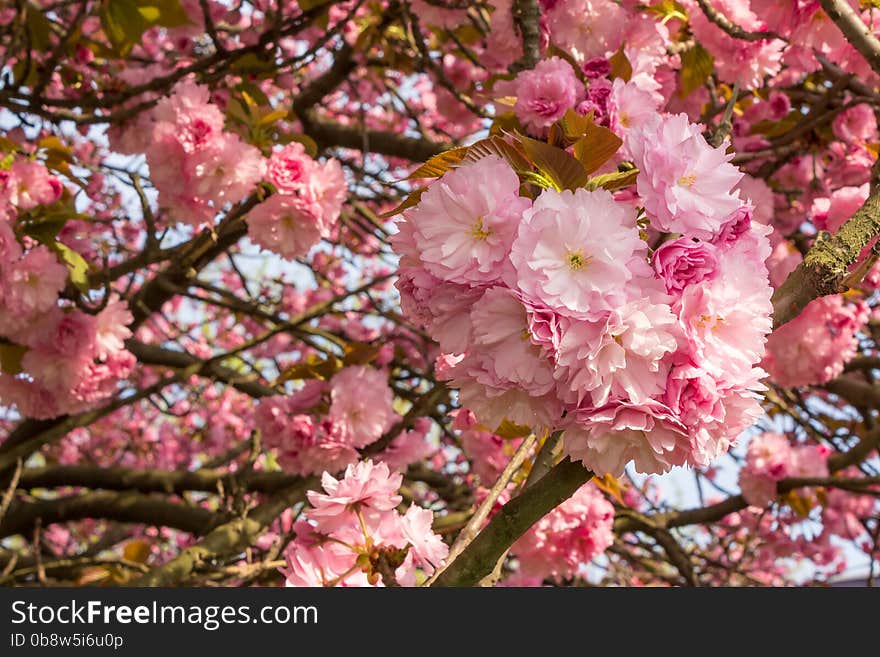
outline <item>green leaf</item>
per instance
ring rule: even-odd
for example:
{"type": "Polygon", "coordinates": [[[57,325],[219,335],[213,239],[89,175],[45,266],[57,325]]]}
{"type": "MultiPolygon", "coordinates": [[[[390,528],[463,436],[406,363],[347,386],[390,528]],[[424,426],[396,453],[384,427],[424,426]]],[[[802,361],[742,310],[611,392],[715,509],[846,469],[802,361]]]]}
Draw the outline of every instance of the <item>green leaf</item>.
{"type": "Polygon", "coordinates": [[[0,344],[0,371],[8,375],[15,375],[22,372],[22,359],[28,348],[24,346],[13,343],[4,342],[0,344]]]}
{"type": "Polygon", "coordinates": [[[64,226],[68,219],[67,215],[60,217],[42,217],[38,220],[24,223],[22,227],[22,233],[33,238],[42,244],[51,245],[60,231],[64,226]]]}
{"type": "Polygon", "coordinates": [[[179,27],[192,24],[189,16],[181,4],[179,0],[134,0],[142,17],[151,25],[156,25],[168,28],[179,27]]]}
{"type": "Polygon", "coordinates": [[[296,0],[302,12],[307,12],[322,6],[331,4],[331,0],[296,0]]]}
{"type": "Polygon", "coordinates": [[[508,133],[520,134],[526,131],[513,111],[508,111],[497,115],[494,119],[488,133],[492,136],[508,133]]]}
{"type": "Polygon", "coordinates": [[[15,142],[1,135],[0,136],[0,153],[7,153],[12,154],[20,151],[19,145],[15,142]]]}
{"type": "Polygon", "coordinates": [[[505,418],[496,430],[492,433],[502,438],[509,439],[513,439],[525,437],[533,433],[530,427],[522,425],[518,425],[505,418]]]}
{"type": "Polygon", "coordinates": [[[609,58],[611,69],[609,75],[609,79],[621,78],[624,82],[628,82],[631,78],[633,70],[630,62],[624,52],[623,45],[617,52],[609,58]]]}
{"type": "Polygon", "coordinates": [[[625,171],[619,171],[601,175],[590,178],[586,186],[587,189],[593,191],[601,187],[609,191],[613,191],[624,188],[635,183],[639,171],[636,167],[625,171]]]}
{"type": "Polygon", "coordinates": [[[555,188],[554,182],[544,175],[538,172],[529,170],[527,171],[517,171],[518,174],[522,183],[527,183],[535,185],[544,189],[555,188]]]}
{"type": "Polygon", "coordinates": [[[465,146],[450,149],[432,157],[410,174],[406,179],[431,178],[436,178],[441,176],[451,169],[462,162],[467,154],[470,147],[465,146]]]}
{"type": "Polygon", "coordinates": [[[607,128],[591,123],[588,127],[583,137],[576,142],[573,147],[574,155],[583,166],[588,174],[597,170],[614,155],[623,143],[619,137],[607,128]]]}
{"type": "Polygon", "coordinates": [[[29,6],[27,9],[27,27],[29,34],[31,48],[36,51],[45,51],[49,49],[51,44],[51,24],[42,11],[34,7],[29,6]]]}
{"type": "Polygon", "coordinates": [[[590,126],[593,122],[592,113],[585,116],[580,114],[569,108],[562,117],[551,125],[548,134],[548,143],[565,148],[573,144],[585,135],[590,126]]]}
{"type": "Polygon", "coordinates": [[[303,361],[283,371],[275,381],[273,385],[277,385],[292,380],[315,379],[328,380],[343,367],[343,362],[334,356],[324,359],[312,354],[303,361]]]}
{"type": "Polygon", "coordinates": [[[551,181],[557,190],[574,190],[584,186],[588,178],[588,173],[581,162],[563,149],[526,137],[522,137],[521,142],[523,149],[542,175],[551,181]]]}
{"type": "Polygon", "coordinates": [[[125,57],[130,53],[133,47],[139,43],[144,32],[148,27],[148,23],[142,15],[134,0],[105,0],[100,12],[100,18],[103,29],[113,47],[120,56],[125,57]]]}
{"type": "Polygon", "coordinates": [[[345,366],[358,365],[364,365],[373,361],[379,353],[381,345],[370,344],[359,342],[353,342],[345,346],[345,354],[343,357],[343,362],[345,366]]]}
{"type": "Polygon", "coordinates": [[[318,146],[313,138],[305,134],[289,134],[284,137],[290,142],[297,142],[303,144],[306,152],[309,156],[313,158],[317,157],[318,151],[318,146]]]}
{"type": "Polygon", "coordinates": [[[87,261],[77,252],[61,242],[56,241],[51,247],[67,266],[69,271],[71,281],[81,292],[86,293],[89,289],[88,277],[89,265],[87,261]]]}
{"type": "Polygon", "coordinates": [[[391,210],[377,216],[383,219],[393,217],[407,209],[415,206],[419,203],[422,195],[428,188],[427,185],[414,190],[397,206],[391,210]]]}
{"type": "Polygon", "coordinates": [[[514,170],[524,170],[530,168],[530,163],[526,155],[522,150],[499,135],[495,135],[479,141],[468,147],[468,151],[463,161],[472,163],[490,155],[497,155],[507,162],[514,170]]]}
{"type": "Polygon", "coordinates": [[[674,19],[678,19],[684,22],[688,20],[687,9],[678,2],[674,0],[663,0],[658,3],[645,8],[646,11],[656,14],[662,18],[661,23],[664,24],[670,20],[674,19]]]}
{"type": "Polygon", "coordinates": [[[712,56],[700,43],[695,43],[693,47],[685,51],[681,55],[680,85],[682,96],[686,96],[704,84],[714,71],[714,61],[712,56]]]}
{"type": "Polygon", "coordinates": [[[56,136],[50,136],[40,140],[38,143],[39,148],[45,151],[46,158],[45,165],[50,169],[67,175],[71,175],[69,165],[74,163],[72,149],[59,140],[56,136]]]}

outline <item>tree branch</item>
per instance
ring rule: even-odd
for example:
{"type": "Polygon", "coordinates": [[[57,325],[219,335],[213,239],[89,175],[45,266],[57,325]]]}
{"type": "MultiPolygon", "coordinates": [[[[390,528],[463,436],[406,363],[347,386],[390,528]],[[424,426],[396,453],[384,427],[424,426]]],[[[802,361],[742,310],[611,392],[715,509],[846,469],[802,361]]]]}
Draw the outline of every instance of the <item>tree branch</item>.
{"type": "Polygon", "coordinates": [[[131,491],[123,493],[99,492],[34,502],[18,502],[11,505],[0,526],[0,539],[16,534],[29,534],[40,520],[44,527],[49,524],[89,518],[99,518],[124,522],[171,527],[195,534],[203,534],[223,519],[223,515],[200,507],[187,506],[160,498],[131,491]]]}
{"type": "Polygon", "coordinates": [[[832,236],[824,232],[820,233],[814,244],[801,263],[775,292],[772,299],[774,310],[774,329],[793,319],[815,298],[844,291],[844,283],[850,266],[856,262],[863,249],[880,233],[880,191],[874,190],[859,210],[832,236]]]}
{"type": "Polygon", "coordinates": [[[527,491],[505,504],[454,562],[437,579],[433,586],[474,586],[493,569],[501,555],[536,522],[572,495],[593,476],[581,463],[565,458],[527,491]]]}
{"type": "Polygon", "coordinates": [[[820,0],[821,6],[845,36],[852,46],[864,57],[875,72],[880,74],[880,42],[869,27],[865,25],[857,11],[852,8],[847,0],[820,0]]]}
{"type": "Polygon", "coordinates": [[[198,543],[184,550],[177,556],[165,564],[153,570],[143,577],[131,582],[132,586],[169,586],[181,583],[200,565],[214,558],[237,554],[253,544],[271,522],[286,509],[303,500],[306,491],[319,485],[317,478],[311,477],[283,490],[251,512],[247,517],[239,518],[221,525],[209,533],[198,543]]]}
{"type": "Polygon", "coordinates": [[[18,488],[25,490],[69,486],[120,491],[131,490],[147,493],[153,492],[171,494],[179,494],[189,491],[218,492],[221,488],[225,491],[246,490],[250,492],[273,493],[298,483],[301,477],[281,472],[220,472],[208,470],[191,471],[139,470],[120,467],[103,468],[89,465],[55,465],[28,469],[22,472],[18,488]]]}
{"type": "Polygon", "coordinates": [[[541,16],[540,7],[537,0],[514,0],[512,9],[514,24],[518,29],[521,37],[523,53],[522,57],[509,68],[512,73],[534,68],[541,56],[540,49],[540,22],[541,16]]]}

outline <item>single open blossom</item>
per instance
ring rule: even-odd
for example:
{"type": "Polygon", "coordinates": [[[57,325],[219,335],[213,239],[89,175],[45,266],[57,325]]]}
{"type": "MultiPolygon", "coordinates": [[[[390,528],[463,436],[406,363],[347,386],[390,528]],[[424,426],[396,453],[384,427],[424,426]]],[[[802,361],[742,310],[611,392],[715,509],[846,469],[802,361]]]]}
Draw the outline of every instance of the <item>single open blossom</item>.
{"type": "Polygon", "coordinates": [[[256,206],[247,216],[249,237],[257,244],[290,260],[305,255],[326,233],[317,209],[314,204],[297,196],[277,194],[256,206]]]}
{"type": "Polygon", "coordinates": [[[574,192],[546,190],[524,215],[511,250],[511,259],[516,272],[516,285],[526,296],[566,315],[595,319],[624,302],[626,298],[625,284],[633,277],[632,261],[642,258],[647,246],[639,237],[633,211],[625,205],[616,203],[606,190],[589,191],[579,189],[574,192]]]}
{"type": "MultiPolygon", "coordinates": [[[[610,91],[607,106],[607,110],[610,117],[610,126],[617,135],[622,137],[631,129],[636,129],[641,127],[657,114],[659,105],[662,99],[658,99],[654,88],[647,88],[637,79],[625,82],[620,78],[616,78],[610,91]]],[[[654,78],[648,77],[652,82],[654,78]]]]}
{"type": "Polygon", "coordinates": [[[402,498],[397,494],[402,478],[400,474],[391,474],[385,464],[363,461],[353,466],[349,466],[340,481],[325,472],[322,481],[323,493],[308,490],[307,496],[313,507],[304,513],[305,519],[294,524],[296,538],[285,550],[287,566],[282,570],[288,586],[370,586],[389,585],[388,577],[393,577],[396,585],[415,586],[417,568],[427,576],[444,563],[449,547],[432,529],[434,516],[431,511],[412,505],[402,515],[396,508],[402,498]],[[378,566],[384,561],[386,568],[378,566]]]}
{"type": "Polygon", "coordinates": [[[50,205],[61,197],[63,187],[58,178],[50,174],[46,167],[39,163],[22,158],[16,158],[10,167],[5,185],[6,202],[20,211],[27,211],[41,205],[50,205]]]}
{"type": "Polygon", "coordinates": [[[769,254],[769,244],[763,234],[753,231],[718,256],[718,274],[713,280],[685,289],[680,299],[679,318],[693,359],[709,372],[729,377],[733,380],[741,376],[747,376],[764,355],[764,337],[770,332],[772,308],[770,301],[771,290],[766,276],[755,276],[756,271],[766,270],[762,262],[769,254]]]}
{"type": "Polygon", "coordinates": [[[832,127],[836,136],[853,144],[863,145],[876,139],[878,131],[877,121],[873,108],[865,103],[860,103],[836,115],[832,123],[832,127]]]}
{"type": "Polygon", "coordinates": [[[311,514],[313,518],[327,521],[360,508],[367,508],[379,511],[387,511],[396,507],[402,499],[397,492],[403,477],[398,473],[392,473],[386,464],[375,464],[371,461],[363,461],[346,469],[343,478],[338,480],[326,472],[322,477],[322,486],[325,493],[310,491],[308,497],[310,502],[315,508],[311,514]]]}
{"type": "Polygon", "coordinates": [[[268,179],[277,189],[280,194],[296,194],[303,190],[308,181],[314,167],[314,161],[306,153],[303,144],[296,142],[292,142],[280,150],[273,153],[268,160],[266,166],[268,179]]]}
{"type": "Polygon", "coordinates": [[[573,108],[584,98],[585,90],[583,85],[568,62],[558,56],[540,61],[533,69],[520,72],[514,82],[517,99],[513,110],[522,123],[528,130],[537,135],[543,134],[552,123],[562,117],[567,109],[573,108]]]}
{"type": "Polygon", "coordinates": [[[652,260],[654,270],[664,283],[668,294],[680,294],[686,286],[698,284],[714,275],[717,265],[717,260],[713,246],[697,240],[686,238],[680,238],[665,242],[655,250],[652,260]]]}
{"type": "Polygon", "coordinates": [[[417,207],[405,212],[406,219],[413,224],[413,240],[424,267],[440,280],[466,284],[485,284],[497,280],[523,213],[530,205],[528,199],[519,196],[519,179],[513,170],[499,157],[493,155],[446,173],[423,194],[417,207]]]}
{"type": "Polygon", "coordinates": [[[526,309],[513,292],[506,288],[494,287],[486,291],[471,311],[471,323],[473,327],[473,348],[471,352],[494,377],[516,387],[521,388],[536,396],[549,392],[554,386],[553,371],[540,347],[532,343],[526,309]]]}
{"type": "Polygon", "coordinates": [[[119,299],[118,295],[112,295],[106,306],[96,317],[96,340],[98,356],[103,357],[123,349],[125,340],[130,338],[132,334],[128,327],[134,320],[126,302],[119,299]]]}
{"type": "Polygon", "coordinates": [[[332,378],[330,386],[331,403],[328,417],[338,425],[342,436],[347,443],[355,447],[361,447],[367,445],[381,437],[390,427],[396,416],[392,408],[393,394],[387,383],[387,375],[381,371],[365,366],[351,366],[343,369],[332,378]]]}
{"type": "Polygon", "coordinates": [[[438,535],[433,533],[432,528],[434,516],[431,511],[411,505],[400,519],[400,524],[403,535],[411,546],[411,550],[419,564],[423,566],[429,574],[444,561],[448,554],[450,548],[438,535]]]}
{"type": "Polygon", "coordinates": [[[731,191],[743,175],[729,162],[733,156],[727,153],[724,146],[713,148],[706,141],[697,125],[690,123],[685,113],[663,117],[657,117],[627,135],[627,145],[640,172],[637,179],[637,189],[653,226],[662,232],[676,232],[710,241],[719,231],[725,219],[741,205],[739,198],[731,191]]]}
{"type": "Polygon", "coordinates": [[[616,3],[597,0],[572,0],[555,2],[551,1],[541,2],[543,6],[542,13],[546,12],[547,20],[554,42],[565,48],[571,48],[578,58],[587,60],[600,56],[604,57],[612,54],[620,48],[626,33],[626,13],[622,6],[616,3]]]}
{"type": "Polygon", "coordinates": [[[0,334],[9,335],[20,330],[29,324],[40,314],[55,306],[59,294],[66,284],[68,276],[67,268],[60,264],[54,254],[41,245],[25,253],[22,257],[0,273],[3,290],[2,297],[4,303],[0,307],[0,334]]]}
{"type": "Polygon", "coordinates": [[[611,398],[628,399],[637,404],[646,402],[661,392],[665,383],[668,366],[663,359],[678,348],[678,328],[676,320],[668,305],[651,303],[645,299],[631,302],[620,309],[609,313],[605,320],[596,322],[573,322],[561,339],[556,372],[562,388],[568,391],[567,397],[579,404],[587,394],[594,406],[604,406],[611,398]]]}

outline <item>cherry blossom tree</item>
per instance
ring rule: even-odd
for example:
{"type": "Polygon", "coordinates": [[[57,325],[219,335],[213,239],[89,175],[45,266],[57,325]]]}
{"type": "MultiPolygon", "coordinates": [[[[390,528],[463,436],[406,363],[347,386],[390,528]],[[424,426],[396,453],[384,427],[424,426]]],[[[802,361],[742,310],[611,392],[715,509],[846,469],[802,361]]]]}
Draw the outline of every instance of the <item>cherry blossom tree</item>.
{"type": "Polygon", "coordinates": [[[349,586],[821,585],[850,570],[871,584],[880,569],[880,365],[878,325],[880,190],[880,10],[876,2],[840,0],[374,0],[273,2],[260,0],[6,0],[0,2],[0,577],[2,585],[349,586]]]}

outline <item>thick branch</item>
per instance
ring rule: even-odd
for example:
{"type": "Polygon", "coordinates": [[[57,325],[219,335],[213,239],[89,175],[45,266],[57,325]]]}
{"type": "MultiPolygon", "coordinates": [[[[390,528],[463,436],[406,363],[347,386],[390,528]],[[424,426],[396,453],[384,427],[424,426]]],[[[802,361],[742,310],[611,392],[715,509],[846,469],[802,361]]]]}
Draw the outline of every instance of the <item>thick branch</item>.
{"type": "Polygon", "coordinates": [[[273,493],[296,484],[301,478],[281,472],[255,472],[233,473],[204,470],[189,472],[154,470],[138,470],[120,467],[103,468],[89,465],[61,465],[27,469],[22,474],[18,487],[23,490],[68,486],[112,490],[132,490],[144,493],[155,492],[170,494],[178,494],[189,491],[217,492],[221,489],[228,492],[242,489],[252,492],[273,493]]]}
{"type": "Polygon", "coordinates": [[[511,72],[515,73],[524,70],[533,68],[540,59],[540,43],[541,39],[540,30],[541,11],[537,0],[514,0],[512,9],[514,22],[519,31],[522,42],[523,54],[520,60],[511,66],[511,72]]]}
{"type": "Polygon", "coordinates": [[[850,266],[855,263],[862,251],[880,232],[880,191],[875,190],[849,220],[832,236],[821,233],[801,264],[793,271],[773,295],[774,319],[774,329],[793,319],[815,298],[844,291],[844,283],[850,266]]]}
{"type": "Polygon", "coordinates": [[[435,582],[434,586],[474,586],[485,576],[490,573],[502,554],[536,522],[572,495],[593,476],[580,462],[573,462],[567,457],[530,488],[509,502],[499,511],[461,554],[441,575],[435,582]]]}
{"type": "Polygon", "coordinates": [[[357,126],[342,125],[332,121],[320,119],[310,113],[305,124],[306,131],[321,147],[341,147],[400,158],[415,162],[425,161],[449,148],[450,144],[415,138],[388,132],[362,129],[357,126]]]}
{"type": "Polygon", "coordinates": [[[121,494],[113,492],[99,492],[35,502],[19,502],[12,505],[0,525],[0,538],[18,534],[30,534],[39,519],[43,526],[54,523],[91,518],[99,518],[124,522],[171,527],[195,534],[203,534],[224,517],[209,510],[168,501],[164,499],[130,491],[121,494]]]}
{"type": "Polygon", "coordinates": [[[821,6],[845,36],[850,43],[867,61],[875,72],[880,74],[880,42],[869,27],[863,22],[857,11],[852,8],[847,0],[820,0],[821,6]]]}
{"type": "Polygon", "coordinates": [[[212,559],[236,554],[242,552],[253,544],[271,522],[286,509],[303,500],[308,489],[317,487],[317,478],[308,478],[293,486],[284,490],[254,510],[246,517],[233,520],[214,529],[198,543],[182,551],[178,556],[139,579],[131,583],[135,586],[168,586],[178,584],[186,580],[197,567],[212,559]]]}
{"type": "Polygon", "coordinates": [[[254,398],[268,397],[279,393],[276,390],[230,368],[221,365],[215,361],[204,361],[186,352],[168,349],[155,345],[149,345],[131,339],[126,342],[126,348],[143,364],[164,366],[179,369],[185,369],[192,368],[194,373],[213,380],[225,382],[242,392],[254,398]]]}

